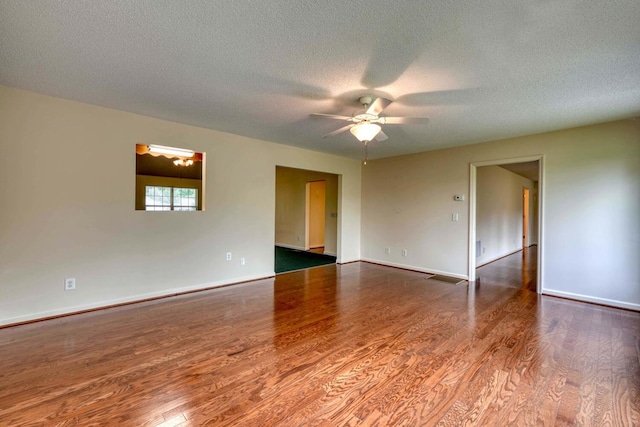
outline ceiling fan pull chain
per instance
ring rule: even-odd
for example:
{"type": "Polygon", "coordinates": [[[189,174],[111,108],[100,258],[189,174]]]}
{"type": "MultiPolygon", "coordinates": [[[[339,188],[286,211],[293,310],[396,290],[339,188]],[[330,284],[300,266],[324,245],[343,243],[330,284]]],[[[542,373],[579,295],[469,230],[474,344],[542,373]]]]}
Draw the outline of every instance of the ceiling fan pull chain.
{"type": "Polygon", "coordinates": [[[367,163],[368,157],[368,141],[366,141],[364,142],[365,154],[364,165],[368,164],[367,163]]]}

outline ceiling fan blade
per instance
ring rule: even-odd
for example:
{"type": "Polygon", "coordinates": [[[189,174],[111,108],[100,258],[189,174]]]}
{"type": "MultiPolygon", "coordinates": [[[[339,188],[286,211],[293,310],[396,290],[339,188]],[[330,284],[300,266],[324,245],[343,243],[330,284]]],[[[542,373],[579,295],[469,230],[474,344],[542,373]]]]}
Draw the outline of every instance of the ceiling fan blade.
{"type": "Polygon", "coordinates": [[[387,124],[427,124],[430,120],[426,117],[381,117],[380,122],[387,124]]]}
{"type": "Polygon", "coordinates": [[[378,141],[383,141],[388,139],[388,136],[382,131],[381,131],[376,135],[375,139],[378,141]]]}
{"type": "Polygon", "coordinates": [[[394,101],[385,98],[379,97],[371,103],[366,112],[366,114],[372,114],[377,116],[378,115],[389,105],[394,101]]]}
{"type": "Polygon", "coordinates": [[[350,124],[336,130],[325,135],[323,135],[323,138],[331,137],[348,130],[352,127],[354,126],[354,124],[350,124]]]}
{"type": "Polygon", "coordinates": [[[327,118],[341,120],[345,120],[349,121],[353,118],[352,117],[339,115],[330,114],[318,113],[313,113],[309,115],[312,116],[327,118]]]}

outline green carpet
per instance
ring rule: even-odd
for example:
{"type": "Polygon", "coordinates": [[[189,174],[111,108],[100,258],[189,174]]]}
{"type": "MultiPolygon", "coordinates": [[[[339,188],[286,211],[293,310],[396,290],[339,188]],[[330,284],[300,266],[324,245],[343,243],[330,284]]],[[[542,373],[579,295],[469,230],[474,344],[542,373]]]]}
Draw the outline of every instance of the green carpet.
{"type": "Polygon", "coordinates": [[[275,249],[275,272],[279,273],[335,263],[337,257],[309,252],[276,246],[275,249]]]}

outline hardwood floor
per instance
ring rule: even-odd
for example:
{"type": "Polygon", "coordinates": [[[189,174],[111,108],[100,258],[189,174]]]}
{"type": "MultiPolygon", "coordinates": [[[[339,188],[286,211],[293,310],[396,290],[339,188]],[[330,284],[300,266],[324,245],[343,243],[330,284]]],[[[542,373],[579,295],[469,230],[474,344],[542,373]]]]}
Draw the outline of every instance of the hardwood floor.
{"type": "Polygon", "coordinates": [[[535,292],[537,284],[537,246],[530,246],[514,254],[497,260],[482,267],[477,269],[477,282],[486,285],[490,285],[514,287],[535,292]]]}
{"type": "Polygon", "coordinates": [[[427,281],[423,274],[364,263],[328,266],[281,275],[274,279],[19,326],[0,330],[0,426],[38,425],[199,426],[374,426],[541,425],[640,426],[640,313],[540,296],[530,290],[529,275],[523,274],[521,253],[479,269],[480,280],[472,287],[427,281]]]}

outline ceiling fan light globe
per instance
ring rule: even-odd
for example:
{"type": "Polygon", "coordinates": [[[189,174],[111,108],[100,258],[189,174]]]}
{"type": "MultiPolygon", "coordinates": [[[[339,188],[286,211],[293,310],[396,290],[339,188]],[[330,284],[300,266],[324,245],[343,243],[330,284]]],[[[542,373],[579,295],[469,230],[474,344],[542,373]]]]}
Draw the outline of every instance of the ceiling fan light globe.
{"type": "Polygon", "coordinates": [[[361,142],[367,142],[372,140],[381,131],[381,127],[379,125],[367,122],[363,122],[355,125],[350,128],[350,132],[361,142]]]}

